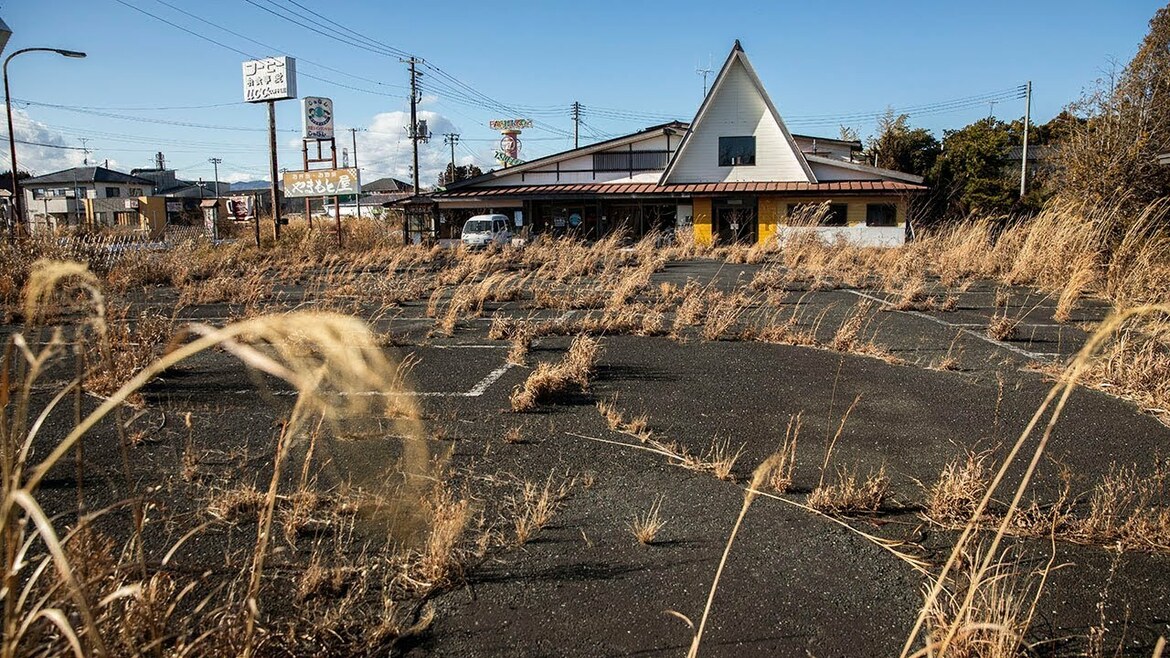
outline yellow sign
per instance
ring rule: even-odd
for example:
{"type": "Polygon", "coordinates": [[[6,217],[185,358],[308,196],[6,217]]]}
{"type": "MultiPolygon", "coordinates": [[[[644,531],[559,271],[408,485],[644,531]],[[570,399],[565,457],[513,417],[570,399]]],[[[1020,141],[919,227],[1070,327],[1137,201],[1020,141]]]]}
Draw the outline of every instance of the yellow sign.
{"type": "Polygon", "coordinates": [[[355,168],[338,169],[307,171],[288,171],[283,174],[284,196],[289,198],[327,196],[338,196],[351,195],[360,193],[359,171],[355,168]]]}

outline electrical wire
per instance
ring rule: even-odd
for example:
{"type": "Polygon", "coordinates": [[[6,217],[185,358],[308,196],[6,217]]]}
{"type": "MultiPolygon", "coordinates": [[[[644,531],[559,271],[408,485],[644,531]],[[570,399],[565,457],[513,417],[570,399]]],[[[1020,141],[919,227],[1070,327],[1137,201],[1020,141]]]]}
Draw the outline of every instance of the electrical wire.
{"type": "MultiPolygon", "coordinates": [[[[198,38],[251,59],[259,59],[258,56],[212,38],[136,6],[124,0],[113,0],[116,2],[198,38]]],[[[299,75],[335,86],[374,95],[393,97],[398,97],[400,95],[388,94],[342,83],[322,77],[299,71],[299,75]]]]}
{"type": "MultiPolygon", "coordinates": [[[[187,11],[164,0],[154,0],[161,4],[212,27],[267,49],[272,52],[283,52],[283,49],[272,46],[208,20],[196,14],[187,11]]],[[[361,76],[302,57],[296,57],[297,60],[329,71],[342,74],[355,79],[381,86],[396,88],[406,88],[401,85],[394,85],[361,76]]]]}

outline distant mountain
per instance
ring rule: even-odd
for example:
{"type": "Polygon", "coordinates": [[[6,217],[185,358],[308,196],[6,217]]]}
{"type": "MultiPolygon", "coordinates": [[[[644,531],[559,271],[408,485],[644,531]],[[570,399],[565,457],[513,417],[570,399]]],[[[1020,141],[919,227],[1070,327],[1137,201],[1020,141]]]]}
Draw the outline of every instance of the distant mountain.
{"type": "Polygon", "coordinates": [[[254,181],[245,181],[233,183],[230,186],[230,191],[235,192],[261,190],[265,190],[269,188],[269,182],[264,180],[256,180],[254,181]]]}

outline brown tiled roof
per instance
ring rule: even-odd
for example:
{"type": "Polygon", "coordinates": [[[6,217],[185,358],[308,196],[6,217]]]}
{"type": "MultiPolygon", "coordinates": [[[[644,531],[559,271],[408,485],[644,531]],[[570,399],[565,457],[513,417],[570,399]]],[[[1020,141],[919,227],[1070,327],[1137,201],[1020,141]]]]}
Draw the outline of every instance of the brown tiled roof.
{"type": "Polygon", "coordinates": [[[484,187],[448,191],[434,194],[435,199],[541,195],[586,195],[684,194],[771,193],[815,194],[824,193],[866,193],[917,192],[926,190],[924,186],[904,182],[888,181],[841,181],[814,183],[800,182],[736,182],[693,184],[676,184],[660,185],[653,183],[628,184],[600,183],[484,187]]]}

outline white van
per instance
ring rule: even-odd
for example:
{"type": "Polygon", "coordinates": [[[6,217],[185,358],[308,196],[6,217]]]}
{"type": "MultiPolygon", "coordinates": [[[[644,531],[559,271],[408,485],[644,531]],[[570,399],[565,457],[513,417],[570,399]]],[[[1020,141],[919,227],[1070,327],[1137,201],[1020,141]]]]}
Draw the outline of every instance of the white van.
{"type": "Polygon", "coordinates": [[[461,240],[463,245],[468,248],[479,248],[484,247],[493,242],[501,246],[511,244],[512,234],[509,228],[509,219],[506,215],[493,214],[491,215],[479,215],[469,218],[463,226],[461,240]]]}

